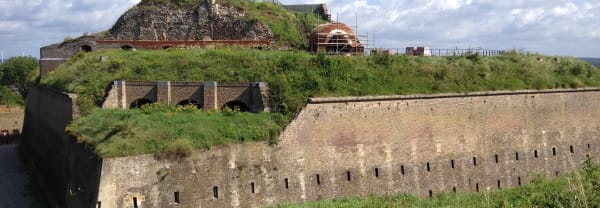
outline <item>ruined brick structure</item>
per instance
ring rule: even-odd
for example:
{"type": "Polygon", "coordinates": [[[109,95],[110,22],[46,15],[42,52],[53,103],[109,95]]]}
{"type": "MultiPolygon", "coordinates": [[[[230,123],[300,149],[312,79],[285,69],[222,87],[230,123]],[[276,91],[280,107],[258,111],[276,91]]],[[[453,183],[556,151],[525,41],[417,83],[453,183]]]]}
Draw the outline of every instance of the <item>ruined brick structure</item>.
{"type": "Polygon", "coordinates": [[[442,192],[482,192],[517,186],[528,183],[536,173],[553,177],[581,167],[587,153],[597,160],[600,155],[600,89],[487,92],[481,93],[339,98],[313,98],[281,134],[277,145],[253,143],[215,147],[208,150],[199,150],[181,161],[156,160],[152,155],[116,158],[94,159],[77,150],[75,140],[61,131],[72,117],[76,117],[75,96],[62,95],[33,87],[32,101],[28,102],[23,151],[48,163],[65,160],[59,168],[49,168],[44,171],[59,179],[55,192],[66,207],[260,207],[282,203],[292,203],[342,197],[409,193],[426,197],[442,192]],[[66,171],[80,166],[81,170],[72,172],[66,171]],[[70,150],[55,154],[62,147],[70,150]],[[77,175],[64,176],[65,172],[77,175]]]}
{"type": "Polygon", "coordinates": [[[144,104],[153,103],[157,102],[172,105],[183,105],[192,104],[206,110],[219,110],[225,107],[237,107],[244,111],[248,111],[257,113],[262,112],[269,111],[270,107],[268,95],[268,85],[264,83],[228,83],[206,82],[202,83],[194,82],[181,82],[161,81],[157,82],[137,81],[114,81],[102,108],[119,108],[126,109],[139,107],[144,104]]]}
{"type": "Polygon", "coordinates": [[[351,55],[360,55],[364,54],[364,47],[361,43],[357,36],[350,27],[345,24],[337,22],[333,22],[319,25],[311,31],[310,40],[310,44],[309,42],[311,52],[323,52],[332,54],[351,55]]]}

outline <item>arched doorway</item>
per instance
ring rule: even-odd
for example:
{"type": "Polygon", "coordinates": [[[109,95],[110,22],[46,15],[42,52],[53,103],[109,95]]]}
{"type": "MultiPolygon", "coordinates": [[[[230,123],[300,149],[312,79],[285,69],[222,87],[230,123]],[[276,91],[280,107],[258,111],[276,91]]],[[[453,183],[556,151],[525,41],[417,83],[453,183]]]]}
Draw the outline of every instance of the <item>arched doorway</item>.
{"type": "Polygon", "coordinates": [[[80,51],[89,52],[93,51],[92,50],[92,47],[88,45],[83,45],[80,47],[80,51]]]}
{"type": "Polygon", "coordinates": [[[188,100],[179,101],[181,102],[177,103],[177,106],[182,106],[193,105],[197,107],[195,108],[202,109],[202,105],[197,101],[192,99],[186,99],[188,100]]]}
{"type": "Polygon", "coordinates": [[[247,104],[246,104],[243,102],[235,100],[236,101],[231,101],[222,106],[222,110],[223,110],[227,108],[234,110],[236,110],[242,112],[249,112],[250,110],[250,109],[247,104]]]}
{"type": "Polygon", "coordinates": [[[170,49],[173,47],[170,45],[166,45],[161,48],[164,50],[170,49]]]}
{"type": "Polygon", "coordinates": [[[133,50],[133,47],[129,45],[122,45],[120,48],[125,51],[129,51],[133,50]]]}
{"type": "Polygon", "coordinates": [[[144,98],[143,98],[135,100],[131,103],[129,108],[132,109],[134,109],[142,107],[144,105],[153,103],[152,101],[144,98]]]}

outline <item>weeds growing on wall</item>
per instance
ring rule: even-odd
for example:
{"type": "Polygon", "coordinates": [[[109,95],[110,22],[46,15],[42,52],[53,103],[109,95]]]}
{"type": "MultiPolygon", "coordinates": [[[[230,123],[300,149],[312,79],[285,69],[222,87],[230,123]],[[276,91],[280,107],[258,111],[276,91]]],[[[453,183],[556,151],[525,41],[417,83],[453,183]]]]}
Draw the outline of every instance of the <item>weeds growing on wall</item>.
{"type": "Polygon", "coordinates": [[[276,207],[281,208],[328,207],[361,208],[377,208],[400,207],[468,207],[477,208],[516,207],[600,207],[600,200],[597,199],[600,188],[597,183],[600,179],[600,166],[593,163],[588,159],[582,170],[568,175],[553,179],[549,179],[542,176],[538,176],[534,179],[529,184],[515,188],[506,189],[485,193],[462,193],[454,194],[446,193],[436,194],[433,198],[425,199],[420,198],[410,195],[388,196],[384,197],[373,196],[362,198],[352,198],[328,200],[295,205],[281,205],[276,207]]]}
{"type": "Polygon", "coordinates": [[[170,106],[159,104],[151,104],[135,110],[103,109],[94,110],[84,117],[73,122],[67,129],[69,133],[77,137],[78,142],[85,143],[94,147],[97,154],[103,157],[114,157],[155,153],[159,157],[177,158],[189,155],[193,149],[205,149],[213,146],[238,143],[249,141],[262,141],[273,143],[278,135],[280,127],[274,122],[269,113],[256,114],[233,111],[216,112],[199,110],[194,106],[170,106]]]}
{"type": "MultiPolygon", "coordinates": [[[[148,80],[240,82],[268,82],[270,86],[270,94],[272,113],[264,117],[283,126],[304,106],[308,97],[383,95],[485,91],[503,90],[596,87],[600,86],[600,74],[598,69],[585,62],[573,58],[551,57],[513,53],[495,57],[425,57],[403,56],[365,56],[357,57],[314,55],[299,51],[285,52],[244,49],[209,49],[183,50],[172,49],[165,51],[100,51],[76,54],[71,60],[43,78],[42,84],[63,91],[79,94],[77,101],[83,114],[102,114],[96,108],[101,105],[106,95],[106,89],[113,80],[148,80]],[[98,59],[105,55],[108,59],[98,59]]],[[[143,115],[109,110],[107,117],[115,120],[105,123],[119,123],[122,118],[113,115],[128,115],[132,118],[143,115]]],[[[92,133],[103,128],[97,127],[72,126],[72,130],[82,135],[87,131],[92,133]]],[[[102,117],[93,116],[87,119],[91,123],[101,123],[102,117]]],[[[263,119],[259,116],[256,118],[249,114],[247,119],[263,119]]],[[[127,144],[124,140],[123,149],[127,149],[127,144]]],[[[199,112],[198,116],[209,116],[199,112]]],[[[168,119],[160,122],[168,123],[168,119]]],[[[207,147],[202,145],[193,147],[207,147]]]]}

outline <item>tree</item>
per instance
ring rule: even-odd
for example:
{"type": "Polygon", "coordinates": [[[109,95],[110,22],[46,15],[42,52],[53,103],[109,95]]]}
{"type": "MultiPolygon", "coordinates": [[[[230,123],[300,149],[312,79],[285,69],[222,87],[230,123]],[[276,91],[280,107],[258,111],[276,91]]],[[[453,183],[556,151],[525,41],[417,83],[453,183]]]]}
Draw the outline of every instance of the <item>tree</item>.
{"type": "Polygon", "coordinates": [[[32,79],[39,66],[37,59],[33,57],[12,57],[0,66],[0,85],[8,85],[17,87],[21,93],[25,95],[27,86],[32,79]]]}

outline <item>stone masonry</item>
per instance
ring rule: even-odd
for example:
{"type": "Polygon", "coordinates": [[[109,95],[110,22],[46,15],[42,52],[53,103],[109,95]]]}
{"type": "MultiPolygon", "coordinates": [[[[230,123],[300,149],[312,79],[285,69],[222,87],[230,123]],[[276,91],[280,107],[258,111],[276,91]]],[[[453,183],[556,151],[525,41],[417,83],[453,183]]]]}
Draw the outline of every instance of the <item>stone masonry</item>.
{"type": "Polygon", "coordinates": [[[181,161],[159,161],[149,155],[121,158],[104,158],[100,180],[98,202],[104,207],[258,207],[283,203],[294,203],[342,197],[411,193],[423,197],[445,192],[482,192],[517,186],[528,183],[536,173],[554,177],[579,168],[588,153],[598,161],[600,150],[600,121],[600,89],[581,89],[577,90],[555,90],[379,97],[327,98],[312,99],[280,136],[280,142],[274,146],[258,143],[251,143],[201,150],[181,161]]]}

